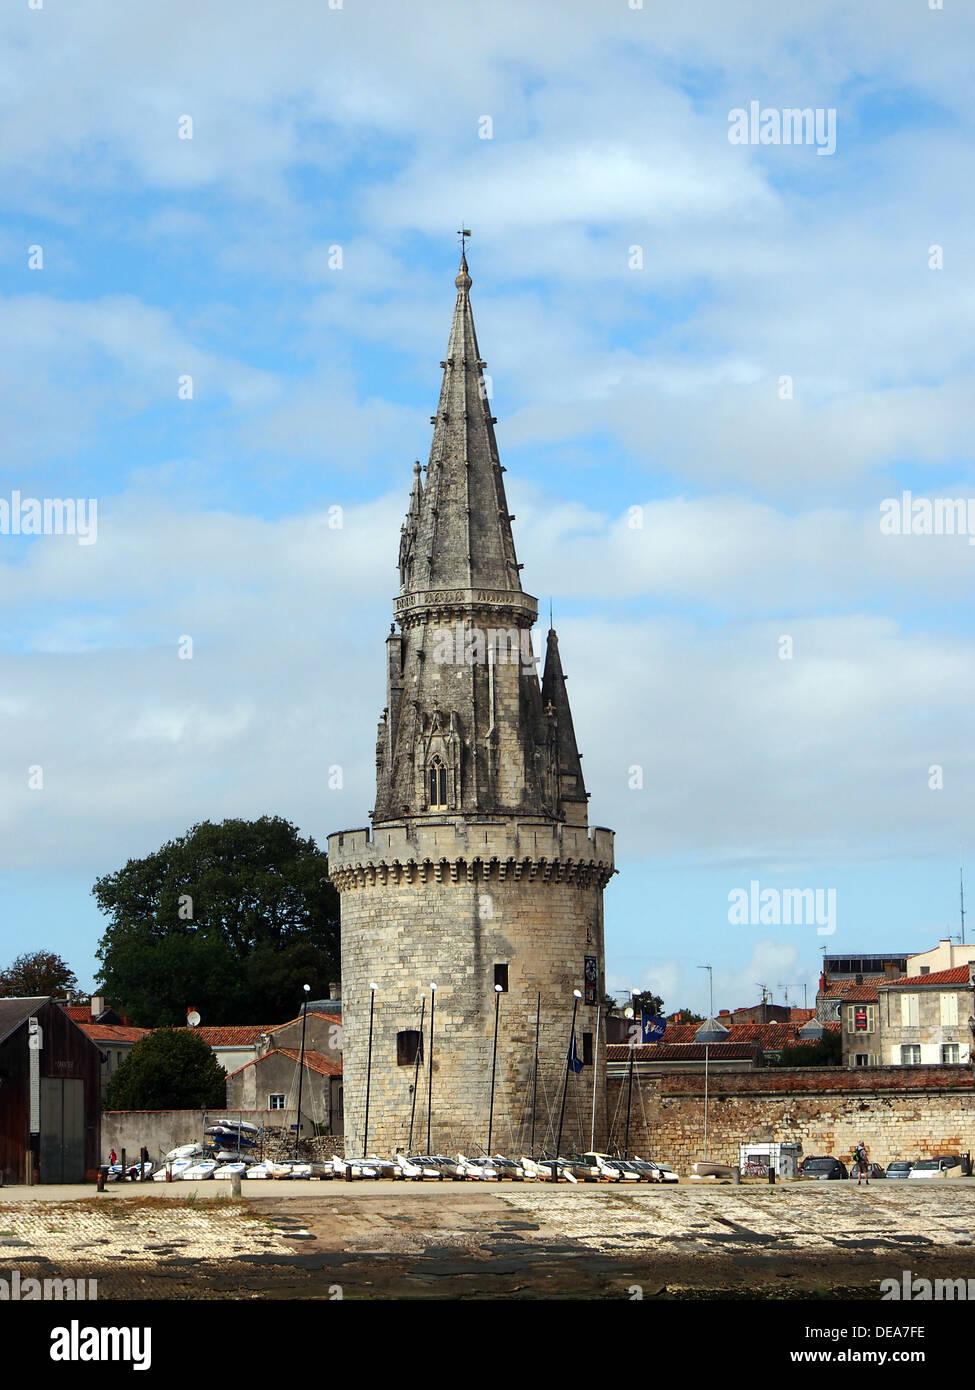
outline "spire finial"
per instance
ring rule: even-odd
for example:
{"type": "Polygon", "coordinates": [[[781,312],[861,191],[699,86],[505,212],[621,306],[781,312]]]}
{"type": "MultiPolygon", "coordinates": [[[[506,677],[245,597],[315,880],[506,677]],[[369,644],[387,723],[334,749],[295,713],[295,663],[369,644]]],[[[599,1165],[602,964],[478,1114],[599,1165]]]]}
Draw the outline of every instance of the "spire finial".
{"type": "Polygon", "coordinates": [[[472,281],[469,275],[466,259],[466,239],[471,236],[471,230],[462,227],[458,232],[462,250],[459,272],[455,280],[455,284],[458,289],[466,291],[470,289],[472,281]]]}
{"type": "Polygon", "coordinates": [[[551,596],[550,599],[550,630],[553,629],[553,606],[551,596]]]}

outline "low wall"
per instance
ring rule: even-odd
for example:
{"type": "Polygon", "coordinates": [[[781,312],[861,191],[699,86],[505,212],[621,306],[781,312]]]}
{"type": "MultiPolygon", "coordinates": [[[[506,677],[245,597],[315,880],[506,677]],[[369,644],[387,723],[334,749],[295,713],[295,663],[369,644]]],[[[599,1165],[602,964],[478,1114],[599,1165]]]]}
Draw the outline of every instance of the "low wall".
{"type": "MultiPolygon", "coordinates": [[[[152,1160],[157,1161],[174,1147],[202,1141],[204,1123],[203,1112],[199,1109],[153,1110],[105,1111],[102,1115],[102,1162],[113,1148],[120,1154],[125,1148],[127,1162],[137,1162],[140,1148],[145,1145],[152,1160]]],[[[246,1110],[216,1109],[206,1113],[208,1125],[220,1119],[238,1119],[258,1126],[267,1125],[269,1113],[265,1110],[246,1110]]],[[[295,1110],[273,1111],[275,1128],[285,1128],[295,1121],[295,1110]]]]}
{"type": "MultiPolygon", "coordinates": [[[[975,1087],[968,1068],[931,1066],[906,1068],[788,1068],[710,1075],[708,1091],[708,1157],[717,1162],[737,1163],[742,1142],[801,1142],[804,1154],[833,1155],[848,1163],[855,1145],[863,1140],[872,1161],[885,1165],[895,1159],[916,1159],[941,1154],[975,1152],[975,1087]]],[[[656,1156],[684,1174],[704,1154],[704,1073],[634,1078],[630,1128],[629,1153],[656,1156]]],[[[607,1085],[612,1143],[623,1146],[626,1109],[626,1080],[614,1077],[607,1085]]]]}

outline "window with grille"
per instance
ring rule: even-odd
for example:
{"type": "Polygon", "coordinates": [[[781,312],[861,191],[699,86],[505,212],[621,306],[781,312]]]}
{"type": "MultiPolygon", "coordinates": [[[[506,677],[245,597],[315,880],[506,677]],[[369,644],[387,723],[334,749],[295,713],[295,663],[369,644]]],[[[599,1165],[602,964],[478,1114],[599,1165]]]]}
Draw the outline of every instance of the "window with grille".
{"type": "Polygon", "coordinates": [[[284,1110],[285,1106],[285,1093],[271,1093],[268,1098],[268,1110],[284,1110]]]}
{"type": "Polygon", "coordinates": [[[429,768],[429,803],[432,808],[442,808],[447,806],[447,771],[440,757],[435,757],[432,761],[429,768]]]}
{"type": "Polygon", "coordinates": [[[941,1048],[941,1060],[943,1064],[953,1065],[960,1063],[960,1046],[957,1044],[943,1044],[941,1048]]]}
{"type": "Polygon", "coordinates": [[[902,1045],[900,1050],[901,1052],[901,1065],[919,1065],[921,1060],[919,1045],[902,1045]]]}

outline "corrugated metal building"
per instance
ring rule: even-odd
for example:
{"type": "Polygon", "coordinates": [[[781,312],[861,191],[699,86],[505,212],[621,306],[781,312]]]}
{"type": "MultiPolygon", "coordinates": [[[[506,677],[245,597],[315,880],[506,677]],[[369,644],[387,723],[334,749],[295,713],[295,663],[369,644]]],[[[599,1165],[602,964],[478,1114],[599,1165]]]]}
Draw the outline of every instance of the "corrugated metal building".
{"type": "Polygon", "coordinates": [[[0,1169],[5,1183],[79,1183],[96,1179],[100,1145],[100,1050],[60,1006],[47,997],[0,999],[0,1169]]]}

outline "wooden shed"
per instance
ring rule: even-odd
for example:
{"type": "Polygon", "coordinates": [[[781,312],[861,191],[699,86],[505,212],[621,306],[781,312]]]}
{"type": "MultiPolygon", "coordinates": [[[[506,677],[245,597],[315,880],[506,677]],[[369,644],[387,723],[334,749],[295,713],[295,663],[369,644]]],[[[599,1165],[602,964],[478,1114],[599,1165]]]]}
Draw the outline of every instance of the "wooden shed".
{"type": "Polygon", "coordinates": [[[95,1180],[100,1159],[100,1050],[60,1006],[47,997],[30,998],[0,999],[0,1172],[5,1183],[78,1183],[95,1180]]]}

